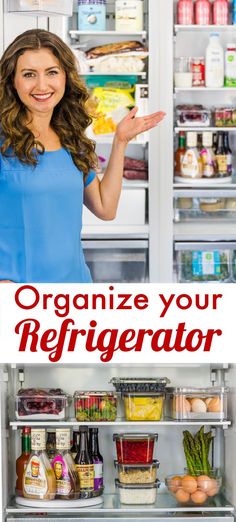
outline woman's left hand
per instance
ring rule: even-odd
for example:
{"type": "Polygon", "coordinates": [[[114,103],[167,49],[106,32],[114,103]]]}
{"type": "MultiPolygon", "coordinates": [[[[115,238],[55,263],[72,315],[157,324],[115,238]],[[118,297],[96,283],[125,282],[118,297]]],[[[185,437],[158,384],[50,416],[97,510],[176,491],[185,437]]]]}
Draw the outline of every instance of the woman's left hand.
{"type": "Polygon", "coordinates": [[[127,144],[130,140],[134,139],[137,135],[141,133],[149,130],[158,125],[158,123],[164,118],[165,114],[163,111],[153,113],[149,115],[141,117],[136,117],[136,114],[139,108],[135,107],[129,112],[129,114],[123,118],[117,126],[115,136],[120,142],[127,144]]]}

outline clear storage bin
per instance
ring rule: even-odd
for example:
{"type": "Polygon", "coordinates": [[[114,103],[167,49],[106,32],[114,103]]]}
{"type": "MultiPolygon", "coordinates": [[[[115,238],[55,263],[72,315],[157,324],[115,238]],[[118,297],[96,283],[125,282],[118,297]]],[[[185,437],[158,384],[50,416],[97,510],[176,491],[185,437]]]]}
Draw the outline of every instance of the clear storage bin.
{"type": "Polygon", "coordinates": [[[157,471],[159,467],[159,461],[155,460],[150,464],[121,464],[116,461],[114,463],[116,468],[118,472],[118,476],[120,483],[129,484],[137,484],[154,483],[156,479],[157,471]]]}
{"type": "Polygon", "coordinates": [[[217,127],[235,127],[236,125],[236,108],[234,107],[222,107],[220,108],[216,108],[213,112],[214,125],[217,127]]]}
{"type": "Polygon", "coordinates": [[[39,15],[45,16],[52,15],[59,15],[72,16],[73,10],[73,0],[8,0],[8,11],[11,12],[26,14],[39,15]]]}
{"type": "Polygon", "coordinates": [[[21,420],[65,420],[68,416],[68,401],[69,397],[60,389],[44,389],[31,388],[27,389],[22,389],[18,391],[16,398],[16,406],[15,411],[16,419],[21,420]]]}
{"type": "Polygon", "coordinates": [[[148,433],[121,433],[117,434],[113,434],[113,439],[116,443],[117,457],[118,463],[129,464],[135,464],[140,463],[145,464],[149,464],[153,461],[154,443],[158,438],[158,434],[148,433]]]}
{"type": "Polygon", "coordinates": [[[188,470],[186,474],[181,474],[171,475],[166,478],[165,482],[169,492],[173,495],[178,504],[190,506],[202,506],[211,503],[212,499],[219,493],[222,483],[222,477],[219,475],[218,470],[212,470],[207,474],[200,471],[198,475],[190,475],[188,470]]]}
{"type": "Polygon", "coordinates": [[[221,194],[209,197],[208,196],[196,197],[174,197],[174,222],[187,222],[198,221],[200,220],[205,222],[219,220],[220,222],[224,221],[234,220],[236,216],[236,197],[228,196],[228,192],[222,190],[222,196],[221,194]]]}
{"type": "Polygon", "coordinates": [[[151,484],[125,484],[121,483],[116,478],[115,482],[119,497],[120,502],[124,504],[154,504],[156,500],[157,491],[158,485],[158,481],[151,484]]]}
{"type": "Polygon", "coordinates": [[[75,416],[77,421],[113,421],[116,419],[117,411],[117,396],[112,392],[106,392],[94,391],[84,392],[76,391],[74,394],[74,400],[75,416]]]}
{"type": "Polygon", "coordinates": [[[197,127],[202,126],[206,127],[211,125],[211,111],[207,109],[201,105],[178,105],[176,108],[176,120],[177,126],[184,127],[192,127],[196,126],[197,127]]]}
{"type": "Polygon", "coordinates": [[[166,399],[168,403],[170,416],[174,419],[179,420],[203,420],[201,421],[210,420],[223,420],[227,419],[227,400],[228,388],[222,387],[192,388],[188,387],[178,387],[174,388],[170,388],[167,393],[166,399]]]}
{"type": "Polygon", "coordinates": [[[163,411],[164,395],[163,393],[153,392],[146,392],[148,393],[140,392],[141,393],[135,392],[133,393],[124,393],[122,396],[124,400],[125,416],[127,421],[161,421],[163,411]]]}
{"type": "Polygon", "coordinates": [[[176,253],[177,282],[184,283],[191,282],[226,282],[230,281],[231,275],[231,265],[230,256],[231,258],[230,250],[211,247],[210,242],[209,245],[195,248],[194,246],[190,249],[184,248],[183,250],[179,249],[176,253]]]}

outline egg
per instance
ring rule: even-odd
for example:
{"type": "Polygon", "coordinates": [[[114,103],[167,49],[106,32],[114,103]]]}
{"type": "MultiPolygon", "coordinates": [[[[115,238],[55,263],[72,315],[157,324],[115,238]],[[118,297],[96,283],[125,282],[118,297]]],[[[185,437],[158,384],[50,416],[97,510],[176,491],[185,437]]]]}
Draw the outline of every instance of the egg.
{"type": "Polygon", "coordinates": [[[213,485],[212,482],[214,479],[211,479],[209,476],[205,475],[200,475],[202,476],[197,477],[197,482],[198,488],[202,491],[203,491],[208,494],[208,491],[212,489],[214,487],[214,483],[213,485]]]}
{"type": "Polygon", "coordinates": [[[212,497],[216,495],[219,491],[219,486],[217,482],[217,480],[213,479],[211,479],[211,489],[210,487],[208,491],[207,490],[207,495],[210,497],[212,497]]]}
{"type": "Polygon", "coordinates": [[[185,414],[191,411],[191,405],[189,401],[183,396],[177,396],[175,399],[175,411],[179,413],[185,414]]]}
{"type": "Polygon", "coordinates": [[[182,489],[183,488],[179,488],[175,495],[176,500],[181,503],[185,503],[189,501],[190,497],[190,494],[182,489]]]}
{"type": "Polygon", "coordinates": [[[184,490],[185,491],[191,494],[192,493],[194,493],[197,489],[197,482],[195,478],[189,475],[187,475],[182,478],[182,482],[181,485],[184,490]]]}
{"type": "Polygon", "coordinates": [[[208,498],[206,493],[200,490],[198,490],[191,494],[191,500],[196,504],[204,504],[207,499],[208,498]]]}
{"type": "Polygon", "coordinates": [[[191,401],[192,412],[197,413],[206,413],[207,409],[206,403],[201,399],[196,398],[191,401]]]}
{"type": "Polygon", "coordinates": [[[182,480],[180,476],[175,476],[168,480],[168,486],[169,490],[173,493],[175,493],[181,485],[181,480],[182,480]]]}
{"type": "Polygon", "coordinates": [[[205,402],[208,408],[209,403],[212,399],[214,397],[209,397],[205,399],[205,402]]]}
{"type": "Polygon", "coordinates": [[[212,398],[208,405],[208,411],[211,412],[215,412],[219,413],[219,412],[223,411],[222,404],[220,397],[217,396],[217,397],[212,398]]]}

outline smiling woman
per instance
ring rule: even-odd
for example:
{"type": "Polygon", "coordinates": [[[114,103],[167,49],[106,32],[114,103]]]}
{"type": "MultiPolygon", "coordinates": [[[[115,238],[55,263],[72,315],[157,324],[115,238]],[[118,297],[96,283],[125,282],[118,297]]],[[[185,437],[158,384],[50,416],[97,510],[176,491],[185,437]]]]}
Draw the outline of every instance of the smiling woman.
{"type": "Polygon", "coordinates": [[[164,115],[161,111],[141,118],[136,117],[136,107],[117,125],[109,161],[102,182],[98,180],[94,171],[97,161],[94,142],[87,138],[86,130],[92,120],[86,108],[89,95],[78,74],[78,67],[72,52],[61,39],[52,33],[42,30],[31,30],[19,35],[4,53],[0,63],[0,251],[0,280],[18,282],[91,282],[91,276],[85,262],[81,245],[82,209],[83,203],[100,219],[114,219],[121,190],[124,157],[126,146],[136,135],[157,125],[164,115]]]}

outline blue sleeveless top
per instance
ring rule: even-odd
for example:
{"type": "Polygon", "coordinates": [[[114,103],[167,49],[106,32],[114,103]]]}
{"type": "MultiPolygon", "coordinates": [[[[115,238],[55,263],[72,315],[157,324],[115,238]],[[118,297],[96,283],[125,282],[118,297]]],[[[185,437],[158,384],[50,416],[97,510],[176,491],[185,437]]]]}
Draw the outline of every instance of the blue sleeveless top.
{"type": "MultiPolygon", "coordinates": [[[[15,156],[10,158],[0,157],[0,280],[8,279],[18,283],[27,282],[91,282],[91,275],[85,262],[81,244],[82,215],[84,182],[82,172],[77,169],[70,154],[63,148],[56,151],[47,151],[42,155],[38,155],[38,164],[35,168],[31,166],[22,164],[15,156]]],[[[85,186],[92,182],[96,175],[94,171],[90,171],[85,182],[85,186]]]]}

